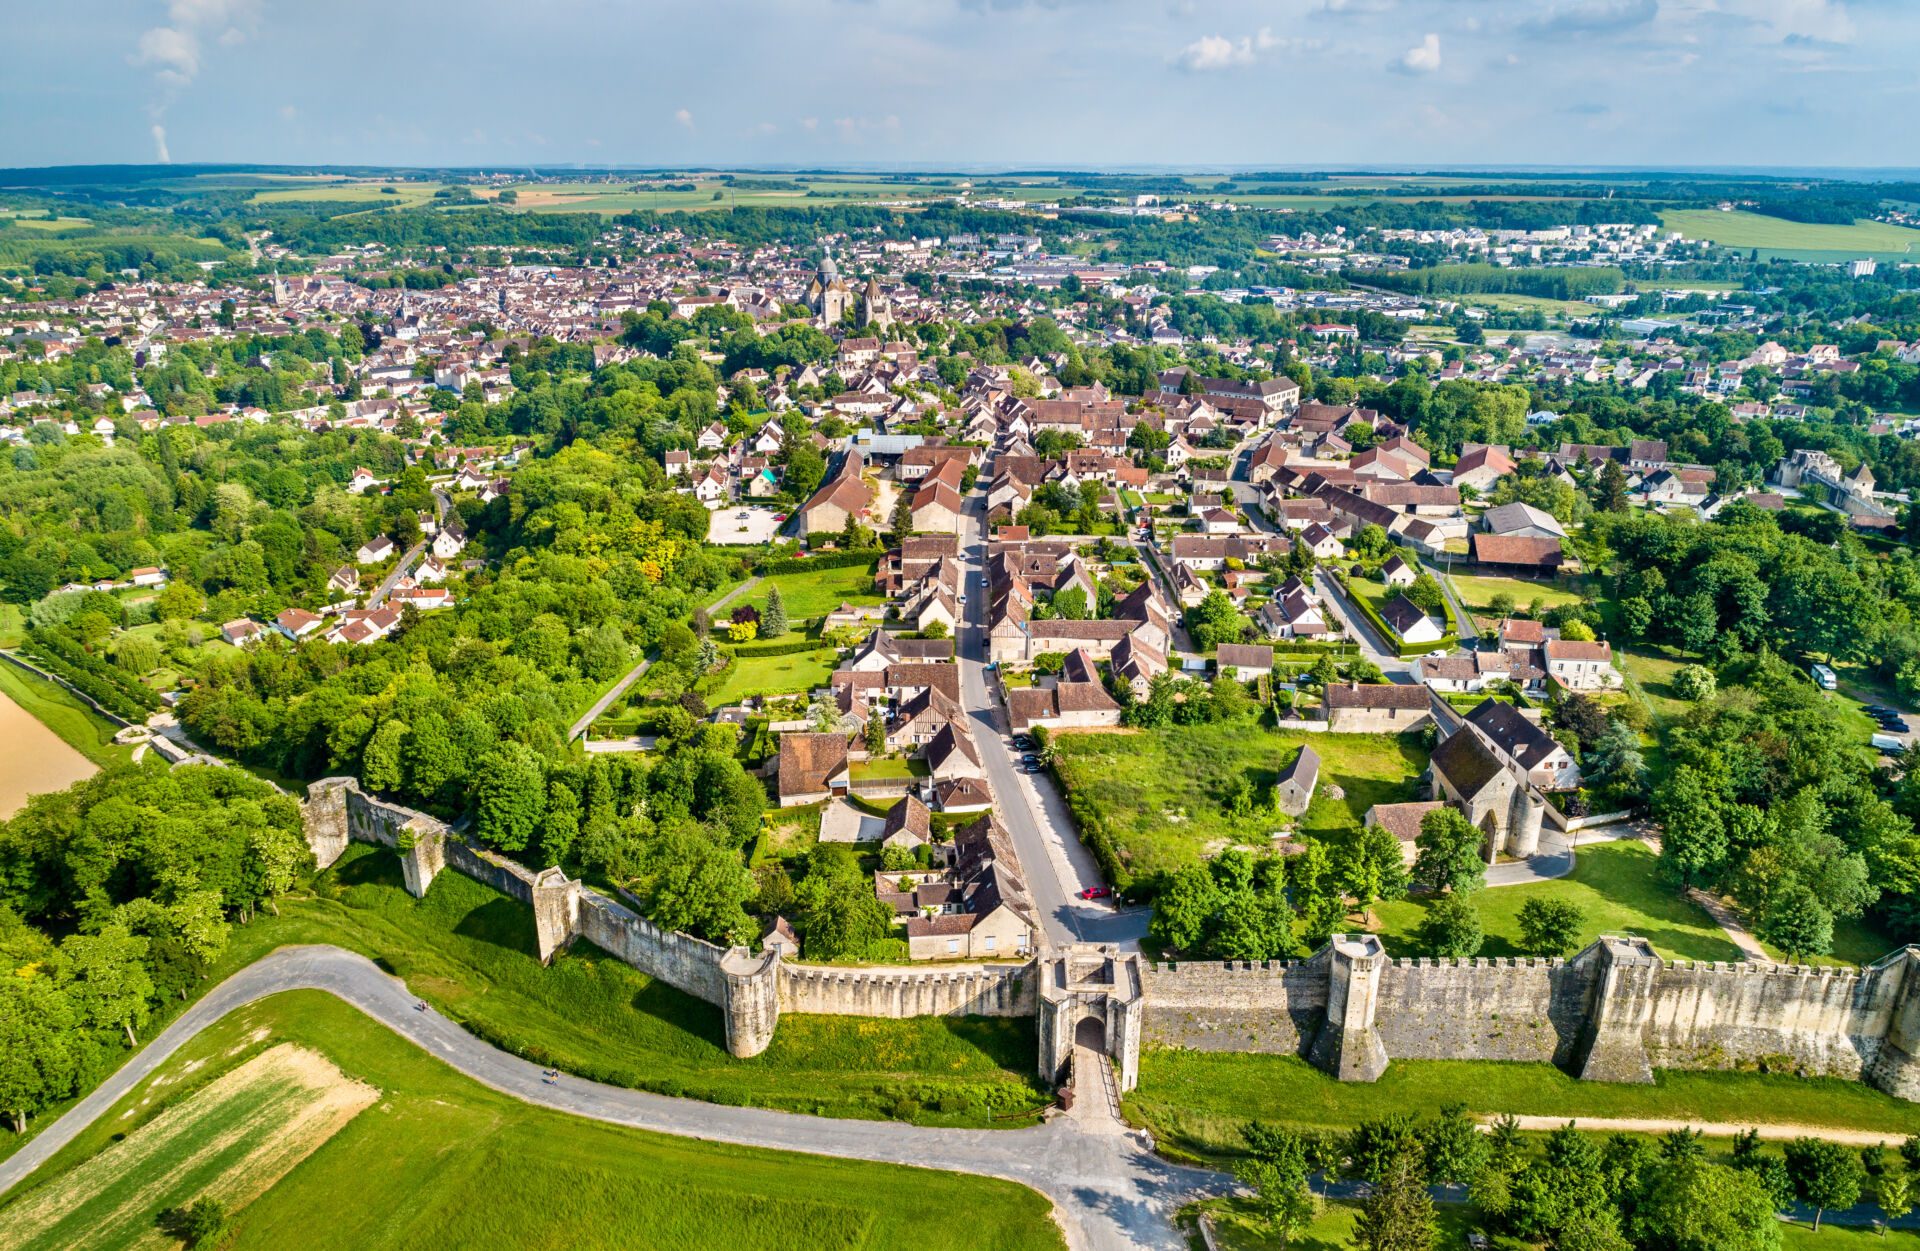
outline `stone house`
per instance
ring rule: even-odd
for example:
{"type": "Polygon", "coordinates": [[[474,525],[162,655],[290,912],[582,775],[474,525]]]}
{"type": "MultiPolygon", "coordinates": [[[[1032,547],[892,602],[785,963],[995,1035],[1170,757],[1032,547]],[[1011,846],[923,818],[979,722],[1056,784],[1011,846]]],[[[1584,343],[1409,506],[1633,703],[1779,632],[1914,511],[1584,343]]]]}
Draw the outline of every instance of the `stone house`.
{"type": "Polygon", "coordinates": [[[1316,788],[1321,761],[1311,746],[1302,745],[1296,757],[1280,774],[1275,782],[1280,810],[1298,817],[1307,810],[1316,788]]]}
{"type": "Polygon", "coordinates": [[[1350,682],[1329,684],[1323,696],[1324,715],[1331,731],[1339,733],[1401,733],[1419,728],[1432,720],[1431,698],[1424,686],[1413,684],[1360,684],[1350,682]]]}
{"type": "Polygon", "coordinates": [[[1037,927],[1035,908],[1022,878],[1010,839],[989,815],[955,833],[952,867],[946,876],[949,889],[936,915],[912,917],[905,922],[911,960],[1024,958],[1035,948],[1037,927]]]}
{"type": "Polygon", "coordinates": [[[1563,639],[1549,639],[1542,646],[1547,674],[1550,680],[1570,690],[1579,691],[1603,691],[1623,685],[1623,678],[1613,666],[1610,643],[1603,641],[1575,641],[1563,639]]]}
{"type": "Polygon", "coordinates": [[[781,735],[777,774],[780,807],[797,806],[847,794],[850,782],[847,738],[841,733],[786,732],[781,735]]]}

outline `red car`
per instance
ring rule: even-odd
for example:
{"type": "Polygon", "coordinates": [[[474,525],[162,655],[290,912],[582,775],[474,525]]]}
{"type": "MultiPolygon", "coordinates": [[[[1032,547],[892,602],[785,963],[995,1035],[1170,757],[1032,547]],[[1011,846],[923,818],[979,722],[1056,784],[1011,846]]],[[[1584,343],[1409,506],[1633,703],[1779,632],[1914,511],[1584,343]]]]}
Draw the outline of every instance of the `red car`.
{"type": "Polygon", "coordinates": [[[1112,895],[1112,889],[1108,886],[1101,885],[1085,888],[1080,893],[1080,898],[1087,900],[1105,899],[1112,895]]]}

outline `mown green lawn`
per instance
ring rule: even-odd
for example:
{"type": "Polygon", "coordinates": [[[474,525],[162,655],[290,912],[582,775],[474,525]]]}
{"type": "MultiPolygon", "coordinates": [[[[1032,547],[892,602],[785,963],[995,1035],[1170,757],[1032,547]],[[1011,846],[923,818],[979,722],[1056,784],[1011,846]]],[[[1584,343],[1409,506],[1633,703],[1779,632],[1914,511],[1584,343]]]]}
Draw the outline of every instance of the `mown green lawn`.
{"type": "MultiPolygon", "coordinates": [[[[9,1201],[16,1206],[78,1164],[262,1050],[289,1040],[326,1056],[346,1074],[378,1088],[380,1098],[265,1192],[239,1208],[220,1246],[232,1250],[321,1245],[340,1248],[715,1247],[785,1251],[796,1247],[1059,1248],[1063,1243],[1042,1196],[1020,1185],[985,1178],[734,1147],[650,1134],[538,1109],[471,1081],[328,994],[300,990],[242,1008],[192,1041],[156,1075],[41,1168],[9,1201]]],[[[147,1160],[140,1201],[152,1210],[197,1197],[175,1159],[147,1160]]]]}
{"type": "Polygon", "coordinates": [[[9,662],[0,661],[0,695],[10,699],[89,760],[102,768],[131,758],[131,748],[117,745],[111,741],[120,728],[95,712],[64,688],[21,670],[9,662]]]}
{"type": "Polygon", "coordinates": [[[821,650],[768,656],[735,656],[713,683],[706,697],[709,704],[715,706],[737,703],[750,696],[803,693],[826,685],[838,661],[838,653],[829,647],[821,650]]]}
{"type": "Polygon", "coordinates": [[[1051,738],[1056,767],[1069,790],[1089,797],[1101,812],[1123,857],[1139,877],[1173,871],[1231,844],[1270,847],[1272,834],[1292,826],[1291,818],[1274,816],[1270,808],[1250,818],[1234,818],[1229,811],[1241,778],[1248,779],[1256,803],[1265,808],[1278,772],[1293,761],[1302,745],[1310,746],[1321,756],[1320,786],[1298,829],[1321,837],[1355,830],[1372,804],[1415,799],[1414,781],[1427,765],[1427,753],[1414,736],[1306,734],[1271,730],[1249,719],[1124,733],[1057,733],[1051,738]],[[1329,782],[1345,791],[1341,799],[1326,793],[1329,782]]]}
{"type": "Polygon", "coordinates": [[[1890,1143],[1920,1132],[1920,1107],[1847,1079],[1735,1072],[1658,1070],[1651,1086],[1582,1081],[1549,1064],[1464,1060],[1428,1061],[1393,1059],[1377,1083],[1342,1083],[1295,1056],[1143,1047],[1139,1086],[1122,1101],[1130,1118],[1149,1126],[1162,1145],[1203,1157],[1243,1151],[1243,1129],[1251,1121],[1335,1130],[1393,1114],[1431,1115],[1447,1104],[1462,1103],[1474,1117],[1513,1115],[1660,1119],[1742,1124],[1790,1124],[1887,1132],[1890,1143]]]}
{"type": "MultiPolygon", "coordinates": [[[[1520,955],[1518,913],[1527,900],[1538,898],[1570,899],[1585,915],[1579,946],[1603,934],[1634,934],[1647,939],[1664,958],[1731,961],[1743,959],[1739,951],[1707,914],[1655,876],[1656,857],[1647,845],[1634,839],[1584,845],[1577,850],[1574,872],[1563,879],[1481,890],[1473,897],[1486,935],[1482,956],[1520,955]]],[[[1381,937],[1391,955],[1427,955],[1416,936],[1431,900],[1411,898],[1375,907],[1381,937]]]]}
{"type": "Polygon", "coordinates": [[[885,600],[875,591],[872,566],[850,566],[780,574],[765,578],[748,593],[728,604],[727,612],[745,602],[763,613],[772,587],[779,586],[789,622],[797,628],[802,621],[821,617],[846,603],[858,606],[880,605],[885,600]]]}
{"type": "Polygon", "coordinates": [[[1512,597],[1518,609],[1524,612],[1536,599],[1542,601],[1544,609],[1580,602],[1582,597],[1579,592],[1554,583],[1499,576],[1474,576],[1455,573],[1450,579],[1455,592],[1470,611],[1481,617],[1492,616],[1490,606],[1495,596],[1503,593],[1512,597]]]}

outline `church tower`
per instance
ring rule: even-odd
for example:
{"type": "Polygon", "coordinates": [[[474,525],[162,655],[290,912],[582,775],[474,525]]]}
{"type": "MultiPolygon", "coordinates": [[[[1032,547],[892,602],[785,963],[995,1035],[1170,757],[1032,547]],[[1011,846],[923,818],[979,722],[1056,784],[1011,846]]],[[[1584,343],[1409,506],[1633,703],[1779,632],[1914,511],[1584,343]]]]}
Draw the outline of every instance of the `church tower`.
{"type": "Polygon", "coordinates": [[[838,266],[828,253],[821,261],[815,277],[807,289],[807,305],[823,325],[831,326],[840,322],[851,308],[853,300],[852,290],[839,274],[838,266]]]}
{"type": "Polygon", "coordinates": [[[865,289],[862,308],[862,325],[883,330],[892,326],[894,320],[889,299],[882,290],[876,278],[870,277],[865,289]]]}

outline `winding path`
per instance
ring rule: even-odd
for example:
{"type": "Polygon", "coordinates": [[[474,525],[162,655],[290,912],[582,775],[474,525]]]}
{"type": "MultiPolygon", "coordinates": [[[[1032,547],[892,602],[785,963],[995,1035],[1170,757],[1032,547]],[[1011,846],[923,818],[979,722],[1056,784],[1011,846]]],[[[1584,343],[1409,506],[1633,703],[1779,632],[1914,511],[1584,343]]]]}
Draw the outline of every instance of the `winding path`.
{"type": "Polygon", "coordinates": [[[361,956],[330,945],[282,948],[218,984],[84,1099],[0,1165],[2,1195],[121,1100],[195,1035],[237,1008],[284,991],[311,989],[329,992],[483,1085],[534,1105],[618,1125],[717,1142],[994,1176],[1030,1186],[1051,1198],[1070,1247],[1078,1251],[1186,1247],[1170,1218],[1191,1198],[1224,1191],[1233,1183],[1224,1175],[1175,1166],[1153,1155],[1138,1133],[1061,1116],[1041,1127],[1010,1131],[923,1128],[893,1123],[833,1119],[675,1099],[563,1076],[549,1084],[539,1066],[493,1048],[433,1011],[420,1011],[407,987],[361,956]]]}

